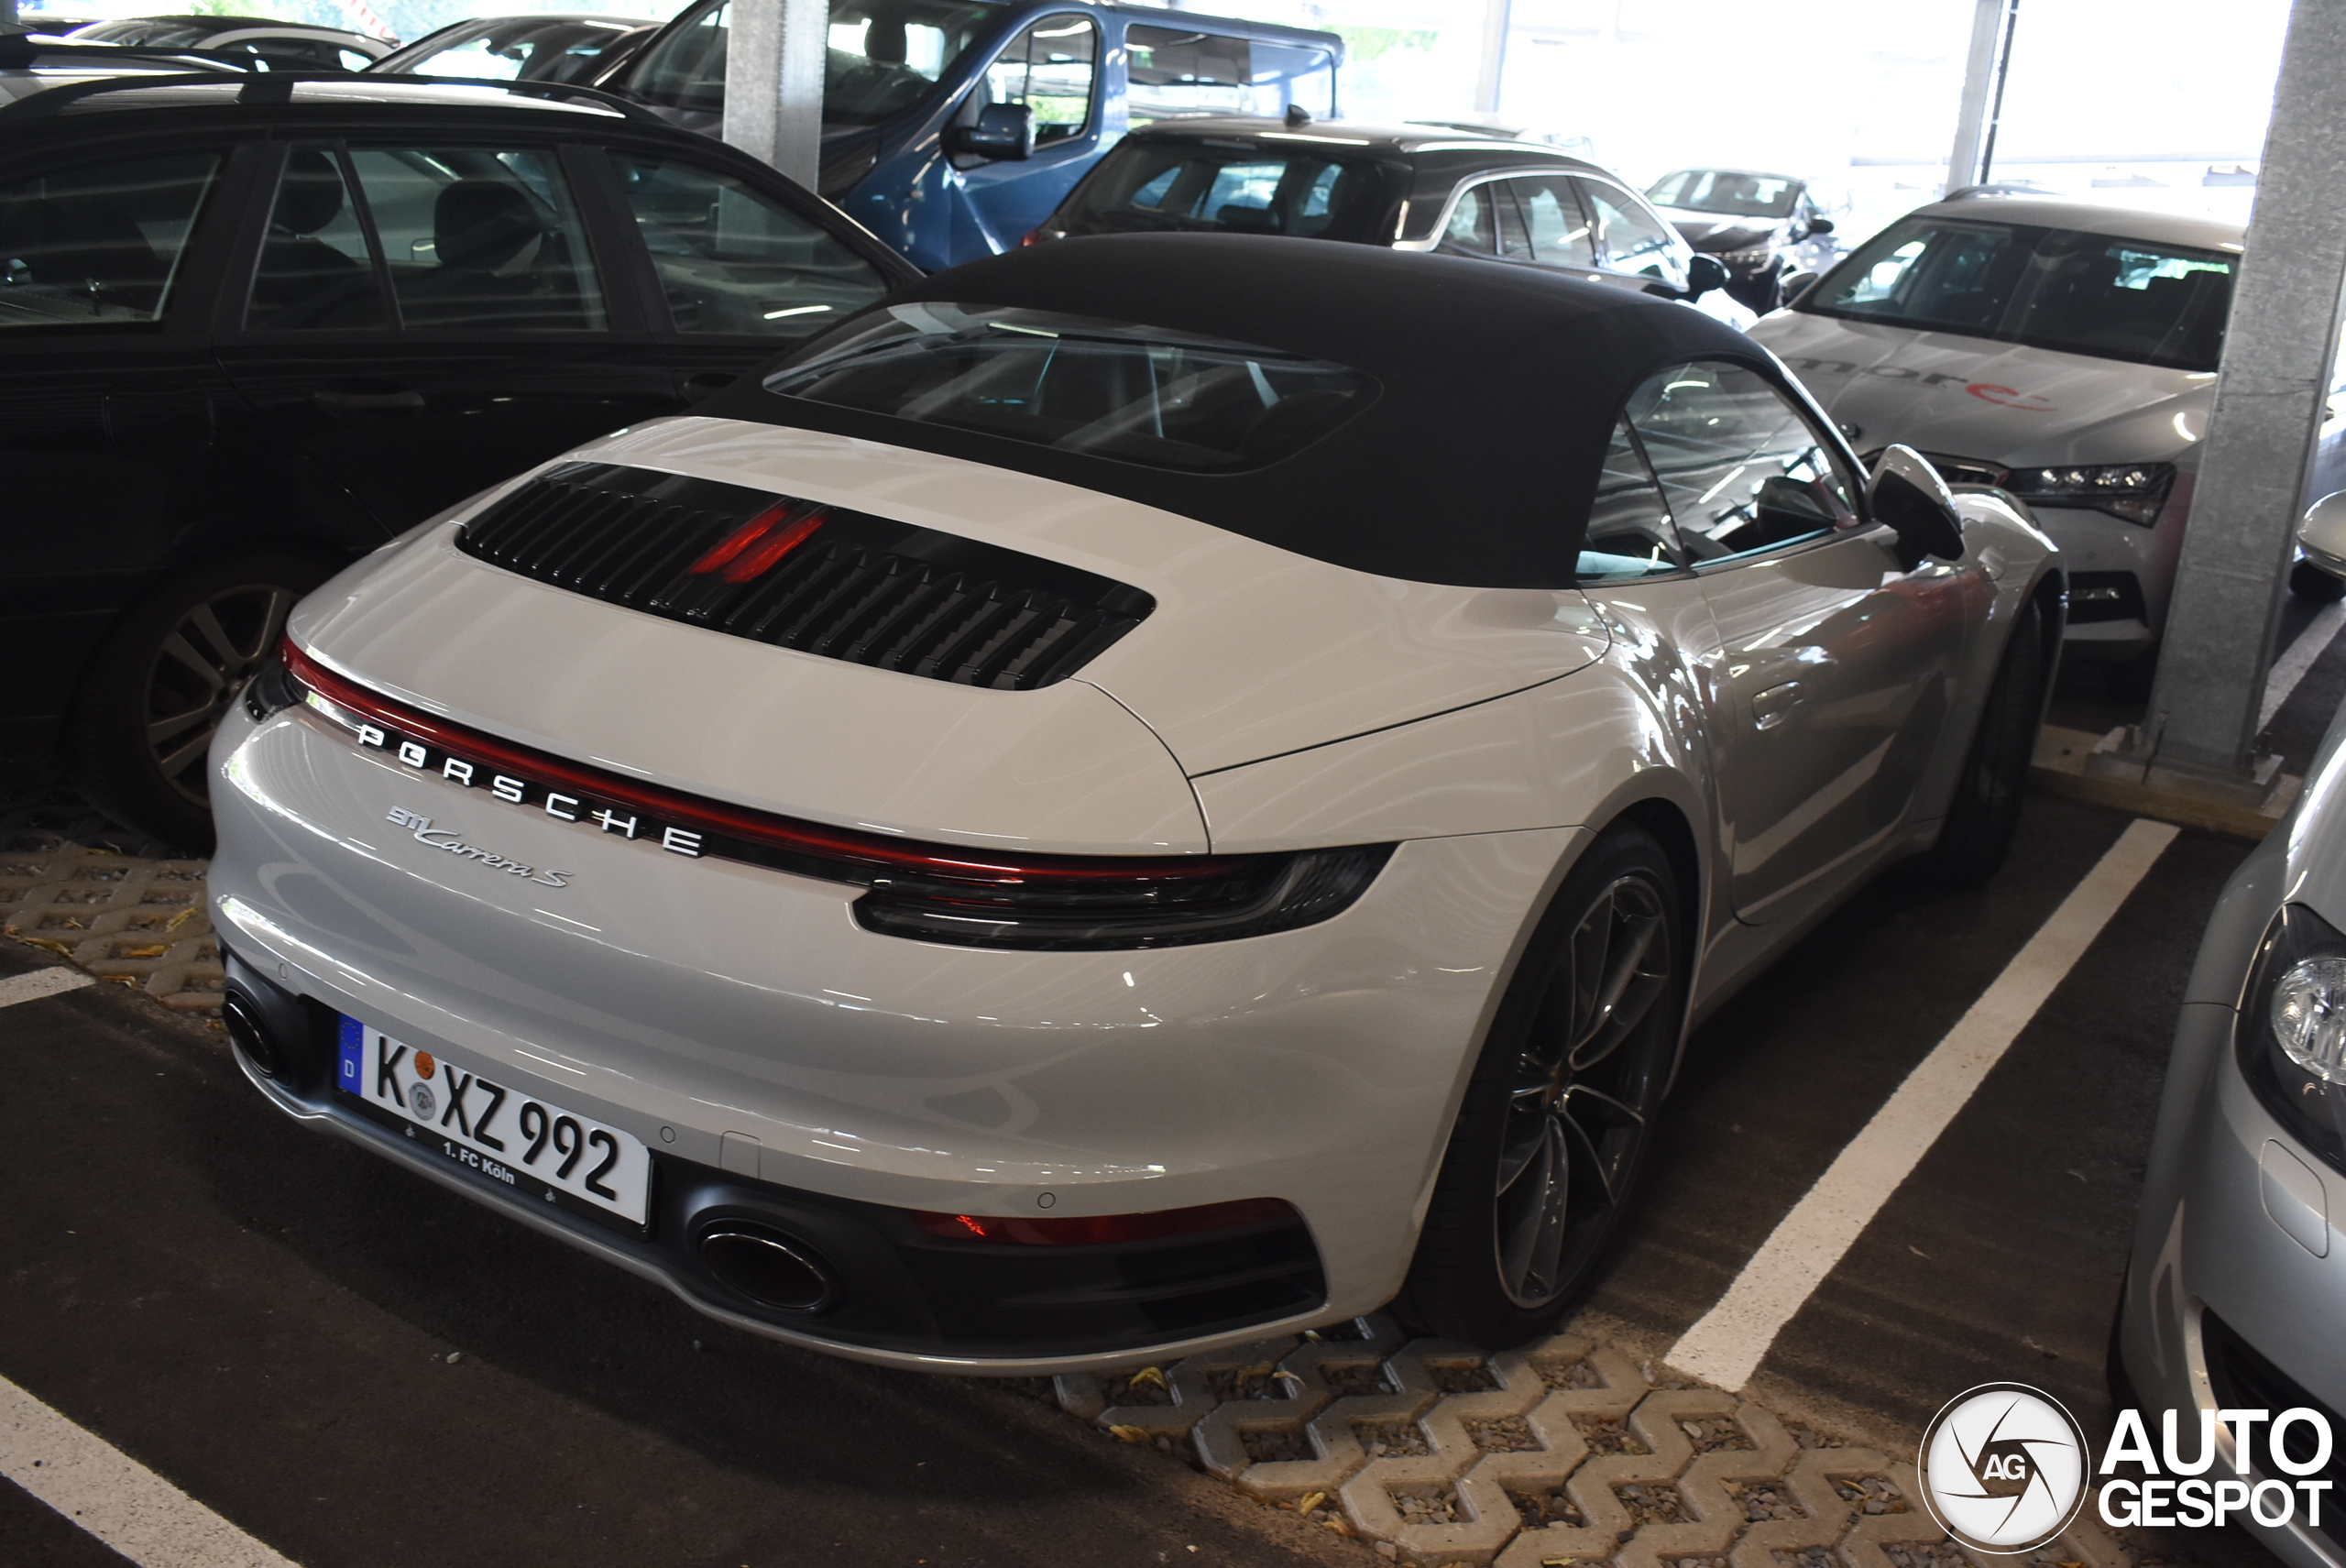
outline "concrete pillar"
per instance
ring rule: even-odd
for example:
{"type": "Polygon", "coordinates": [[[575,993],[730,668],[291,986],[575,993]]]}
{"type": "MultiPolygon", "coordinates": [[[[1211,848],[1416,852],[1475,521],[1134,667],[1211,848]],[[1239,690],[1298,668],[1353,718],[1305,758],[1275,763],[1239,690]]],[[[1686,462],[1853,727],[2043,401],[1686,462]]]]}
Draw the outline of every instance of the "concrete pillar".
{"type": "Polygon", "coordinates": [[[2001,86],[2014,0],[1975,0],[1975,10],[1959,115],[1945,188],[1948,192],[1982,181],[1996,106],[2001,102],[2001,86]]]}
{"type": "Polygon", "coordinates": [[[729,29],[723,134],[725,141],[771,164],[803,185],[814,188],[818,174],[824,71],[828,26],[828,0],[728,0],[729,29]]]}
{"type": "Polygon", "coordinates": [[[1496,114],[1498,110],[1511,19],[1511,0],[1485,0],[1483,40],[1474,108],[1480,113],[1496,114]]]}
{"type": "Polygon", "coordinates": [[[2346,279],[2346,8],[2329,0],[2296,0],[2214,400],[2142,747],[2160,767],[2210,780],[2251,784],[2251,759],[2306,476],[2321,421],[2346,279]]]}

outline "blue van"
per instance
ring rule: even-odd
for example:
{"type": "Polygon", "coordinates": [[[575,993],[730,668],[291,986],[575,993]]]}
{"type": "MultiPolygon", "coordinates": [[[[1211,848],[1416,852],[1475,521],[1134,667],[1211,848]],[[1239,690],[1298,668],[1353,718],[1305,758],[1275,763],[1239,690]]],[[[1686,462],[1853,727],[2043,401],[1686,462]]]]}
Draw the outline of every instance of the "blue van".
{"type": "MultiPolygon", "coordinates": [[[[1343,41],[1332,33],[1138,6],[1051,0],[831,0],[818,191],[918,266],[930,271],[1017,247],[1127,128],[1161,118],[1204,114],[1285,115],[1292,105],[1315,119],[1332,118],[1343,41]]],[[[728,34],[727,0],[699,0],[677,16],[608,82],[687,127],[715,134],[720,129],[728,34]]]]}

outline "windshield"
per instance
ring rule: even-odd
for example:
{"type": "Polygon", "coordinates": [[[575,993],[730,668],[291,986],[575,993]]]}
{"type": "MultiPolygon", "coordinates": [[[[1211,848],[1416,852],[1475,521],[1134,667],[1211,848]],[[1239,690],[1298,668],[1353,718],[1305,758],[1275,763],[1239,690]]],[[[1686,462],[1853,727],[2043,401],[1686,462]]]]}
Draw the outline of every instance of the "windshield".
{"type": "Polygon", "coordinates": [[[1378,168],[1369,160],[1336,159],[1320,151],[1247,148],[1244,143],[1168,141],[1128,139],[1113,151],[1060,211],[1053,225],[1069,236],[1115,232],[1226,231],[1360,241],[1370,241],[1384,206],[1378,168]]]}
{"type": "MultiPolygon", "coordinates": [[[[822,118],[827,125],[876,125],[916,104],[979,33],[1000,15],[997,6],[955,0],[831,0],[822,118]]],[[[648,103],[713,114],[722,110],[728,32],[728,6],[718,4],[654,43],[632,74],[628,86],[648,103]]]]}
{"type": "Polygon", "coordinates": [[[1803,312],[2017,343],[2088,356],[2196,371],[2215,370],[2220,352],[2238,255],[2061,229],[1916,215],[1893,224],[1842,263],[1795,308],[1803,312]]]}
{"type": "Polygon", "coordinates": [[[1656,206],[1742,216],[1778,218],[1791,214],[1800,192],[1800,182],[1788,177],[1721,170],[1680,170],[1663,178],[1646,192],[1656,206]]]}
{"type": "Polygon", "coordinates": [[[931,302],[894,305],[816,341],[764,381],[768,392],[1189,474],[1263,467],[1317,440],[1373,400],[1373,382],[1345,367],[1261,348],[1137,325],[1026,309],[931,302]]]}
{"type": "Polygon", "coordinates": [[[590,78],[607,49],[641,24],[566,18],[527,17],[476,23],[432,48],[401,51],[371,68],[376,71],[493,80],[523,80],[576,82],[590,78]]]}

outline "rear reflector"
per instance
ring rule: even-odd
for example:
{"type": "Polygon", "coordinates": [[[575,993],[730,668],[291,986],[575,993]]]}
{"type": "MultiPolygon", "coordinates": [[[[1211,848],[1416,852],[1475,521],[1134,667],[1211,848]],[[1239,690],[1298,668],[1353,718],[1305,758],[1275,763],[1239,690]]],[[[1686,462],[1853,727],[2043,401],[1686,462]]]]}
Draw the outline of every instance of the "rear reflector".
{"type": "Polygon", "coordinates": [[[1003,1217],[915,1211],[912,1217],[920,1229],[931,1234],[951,1239],[1030,1245],[1093,1245],[1137,1242],[1274,1223],[1300,1223],[1299,1213],[1285,1200],[1259,1198],[1142,1213],[1081,1217],[1003,1217]]]}

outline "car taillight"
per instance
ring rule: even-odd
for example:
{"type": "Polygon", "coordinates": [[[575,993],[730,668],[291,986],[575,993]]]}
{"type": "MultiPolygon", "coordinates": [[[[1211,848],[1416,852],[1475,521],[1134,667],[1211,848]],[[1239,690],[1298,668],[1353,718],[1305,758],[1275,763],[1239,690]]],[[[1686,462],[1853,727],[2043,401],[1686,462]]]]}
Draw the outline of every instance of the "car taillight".
{"type": "Polygon", "coordinates": [[[401,765],[522,809],[537,808],[582,828],[645,839],[685,857],[730,860],[865,888],[852,907],[860,925],[876,933],[959,946],[1059,950],[1132,949],[1226,940],[1292,929],[1330,918],[1354,902],[1389,859],[1393,844],[1224,856],[1017,856],[839,828],[686,795],[505,741],[408,707],[329,670],[288,641],[279,664],[254,684],[247,701],[257,719],[277,706],[305,703],[401,765]]]}
{"type": "Polygon", "coordinates": [[[1029,1245],[1091,1245],[1146,1241],[1277,1222],[1299,1223],[1299,1213],[1285,1200],[1259,1198],[1148,1212],[1086,1217],[1011,1217],[912,1211],[913,1221],[924,1232],[942,1238],[1029,1245]]]}

